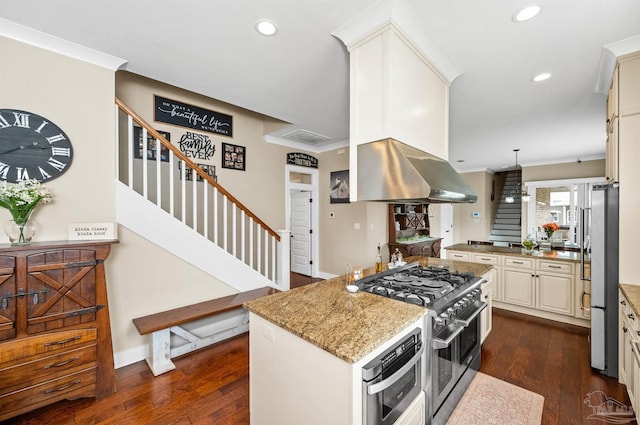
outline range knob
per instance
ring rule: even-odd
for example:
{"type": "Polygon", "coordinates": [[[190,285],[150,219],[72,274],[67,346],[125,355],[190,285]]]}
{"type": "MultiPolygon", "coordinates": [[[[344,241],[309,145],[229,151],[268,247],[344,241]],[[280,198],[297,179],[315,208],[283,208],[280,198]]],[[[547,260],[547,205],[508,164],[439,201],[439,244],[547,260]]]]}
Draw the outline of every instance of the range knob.
{"type": "Polygon", "coordinates": [[[441,312],[439,319],[443,320],[442,321],[442,324],[445,325],[448,323],[449,319],[449,314],[445,312],[443,312],[442,314],[441,312]]]}

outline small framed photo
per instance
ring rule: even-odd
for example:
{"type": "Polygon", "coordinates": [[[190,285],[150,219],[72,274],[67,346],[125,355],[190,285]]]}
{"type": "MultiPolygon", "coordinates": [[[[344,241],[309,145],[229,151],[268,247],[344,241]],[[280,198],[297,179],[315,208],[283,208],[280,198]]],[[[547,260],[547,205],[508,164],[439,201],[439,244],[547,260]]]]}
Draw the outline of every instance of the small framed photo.
{"type": "MultiPolygon", "coordinates": [[[[144,146],[142,138],[143,138],[143,132],[141,127],[135,126],[133,127],[134,133],[134,157],[140,159],[143,157],[144,146]]],[[[157,160],[156,139],[151,134],[147,133],[147,160],[157,160]]],[[[163,145],[161,145],[160,153],[161,161],[168,162],[169,160],[169,149],[163,145]]],[[[170,141],[170,133],[157,130],[167,141],[170,141]]]]}
{"type": "Polygon", "coordinates": [[[231,144],[223,143],[222,144],[223,159],[222,157],[222,168],[230,169],[239,170],[245,171],[246,163],[246,156],[245,147],[231,144]]]}
{"type": "MultiPolygon", "coordinates": [[[[216,165],[202,164],[196,164],[208,175],[216,181],[217,181],[216,169],[216,165]]],[[[185,171],[185,181],[193,181],[193,170],[188,167],[185,171]]],[[[182,173],[181,173],[183,161],[178,161],[178,167],[180,171],[179,175],[182,180],[182,173]]],[[[204,180],[198,173],[196,181],[200,182],[200,181],[204,180]]]]}
{"type": "Polygon", "coordinates": [[[330,173],[330,204],[341,203],[350,203],[349,170],[342,170],[340,171],[334,171],[330,173]]]}

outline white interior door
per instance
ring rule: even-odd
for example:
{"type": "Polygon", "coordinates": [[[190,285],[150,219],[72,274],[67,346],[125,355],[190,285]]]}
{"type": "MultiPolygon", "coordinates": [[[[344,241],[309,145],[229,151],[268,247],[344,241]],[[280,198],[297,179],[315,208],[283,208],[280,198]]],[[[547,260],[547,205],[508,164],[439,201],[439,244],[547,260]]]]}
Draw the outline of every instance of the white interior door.
{"type": "Polygon", "coordinates": [[[291,271],[302,274],[307,276],[311,276],[311,245],[312,241],[311,224],[311,191],[291,191],[291,271]]]}
{"type": "Polygon", "coordinates": [[[453,208],[452,204],[440,204],[441,222],[441,237],[444,239],[440,242],[442,247],[447,247],[453,245],[453,208]]]}

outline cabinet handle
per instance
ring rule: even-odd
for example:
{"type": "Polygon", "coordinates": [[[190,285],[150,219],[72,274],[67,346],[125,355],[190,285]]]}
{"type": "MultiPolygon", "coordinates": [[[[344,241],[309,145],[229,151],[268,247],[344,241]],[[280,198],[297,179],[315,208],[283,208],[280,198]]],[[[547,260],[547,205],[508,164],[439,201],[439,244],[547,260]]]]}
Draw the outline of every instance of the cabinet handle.
{"type": "Polygon", "coordinates": [[[492,259],[488,258],[481,257],[480,259],[482,260],[489,261],[492,259]]]}
{"type": "Polygon", "coordinates": [[[629,314],[628,317],[630,319],[635,321],[635,316],[633,314],[629,314]]]}
{"type": "Polygon", "coordinates": [[[66,361],[61,362],[52,364],[50,365],[44,366],[43,369],[55,368],[64,366],[69,364],[75,361],[80,359],[79,355],[66,361]]]}
{"type": "Polygon", "coordinates": [[[69,384],[54,388],[44,391],[44,394],[49,394],[62,391],[80,383],[81,383],[81,379],[77,379],[75,380],[70,382],[69,384]]]}
{"type": "Polygon", "coordinates": [[[559,269],[563,268],[561,266],[553,265],[548,265],[549,268],[559,269]]]}
{"type": "Polygon", "coordinates": [[[525,264],[523,262],[519,261],[511,261],[515,264],[525,264]]]}
{"type": "Polygon", "coordinates": [[[626,306],[626,304],[625,300],[621,300],[620,303],[621,305],[626,306]]]}
{"type": "Polygon", "coordinates": [[[623,326],[623,332],[625,333],[629,330],[627,328],[623,326]]]}
{"type": "Polygon", "coordinates": [[[74,341],[78,340],[82,337],[78,335],[67,339],[66,340],[49,342],[45,343],[44,346],[45,347],[60,345],[61,345],[74,341]]]}

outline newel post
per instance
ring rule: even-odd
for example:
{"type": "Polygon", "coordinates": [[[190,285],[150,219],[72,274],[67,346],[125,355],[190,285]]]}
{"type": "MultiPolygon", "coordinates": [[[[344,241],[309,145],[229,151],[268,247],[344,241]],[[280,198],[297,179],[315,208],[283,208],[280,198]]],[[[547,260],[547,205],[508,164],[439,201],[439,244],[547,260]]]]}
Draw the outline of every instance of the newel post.
{"type": "Polygon", "coordinates": [[[278,289],[283,290],[290,290],[290,230],[279,230],[276,232],[280,235],[280,240],[277,244],[277,265],[276,284],[278,285],[278,289]]]}

